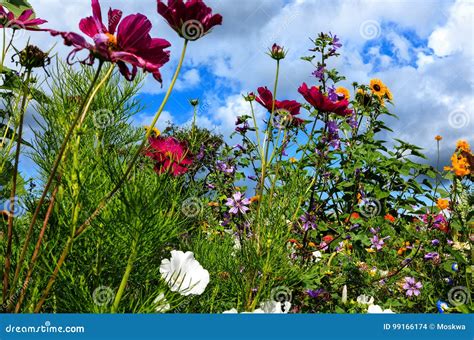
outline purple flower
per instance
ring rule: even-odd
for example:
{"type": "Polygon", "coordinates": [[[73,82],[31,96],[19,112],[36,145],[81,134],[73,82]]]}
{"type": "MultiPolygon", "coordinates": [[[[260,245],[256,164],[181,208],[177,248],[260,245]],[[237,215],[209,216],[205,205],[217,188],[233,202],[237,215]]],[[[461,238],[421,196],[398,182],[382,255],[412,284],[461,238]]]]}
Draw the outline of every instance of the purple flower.
{"type": "Polygon", "coordinates": [[[226,173],[231,174],[235,171],[234,167],[222,161],[218,160],[216,163],[217,169],[222,172],[226,173]]]}
{"type": "Polygon", "coordinates": [[[328,88],[328,97],[331,101],[335,102],[339,100],[339,97],[334,86],[334,85],[328,88]]]}
{"type": "Polygon", "coordinates": [[[405,279],[403,287],[406,291],[406,295],[409,296],[413,296],[413,295],[417,296],[420,295],[420,290],[423,286],[421,282],[416,282],[414,277],[405,277],[405,279]]]}
{"type": "Polygon", "coordinates": [[[321,288],[314,290],[312,290],[310,289],[306,291],[306,294],[312,298],[321,298],[324,300],[329,300],[330,298],[330,297],[329,293],[325,290],[321,288]]]}
{"type": "Polygon", "coordinates": [[[424,259],[427,260],[438,260],[439,258],[439,254],[436,252],[430,252],[426,254],[425,253],[424,259]]]}
{"type": "Polygon", "coordinates": [[[431,244],[434,246],[438,246],[440,242],[438,239],[435,239],[431,241],[431,244]]]}
{"type": "Polygon", "coordinates": [[[379,251],[383,248],[384,244],[384,240],[390,237],[381,238],[380,239],[378,235],[374,235],[370,240],[372,244],[371,248],[376,250],[379,251]]]}
{"type": "Polygon", "coordinates": [[[300,221],[303,223],[303,227],[304,231],[308,231],[310,229],[316,229],[317,226],[315,222],[316,222],[316,218],[313,214],[307,213],[306,213],[300,217],[300,221]]]}
{"type": "Polygon", "coordinates": [[[249,199],[244,197],[243,197],[242,193],[238,192],[237,192],[231,197],[233,198],[227,198],[227,202],[224,204],[229,207],[230,207],[229,213],[237,215],[239,212],[243,214],[250,210],[247,206],[251,203],[249,199]]]}
{"type": "Polygon", "coordinates": [[[325,69],[324,66],[318,66],[316,70],[311,74],[321,81],[323,80],[324,74],[325,69]]]}
{"type": "Polygon", "coordinates": [[[334,149],[338,149],[340,146],[340,140],[338,130],[339,132],[339,127],[335,121],[329,121],[326,126],[327,126],[328,134],[322,138],[322,141],[331,145],[334,149]]]}
{"type": "Polygon", "coordinates": [[[355,114],[350,115],[347,119],[347,122],[352,129],[356,129],[358,126],[358,122],[355,114]]]}

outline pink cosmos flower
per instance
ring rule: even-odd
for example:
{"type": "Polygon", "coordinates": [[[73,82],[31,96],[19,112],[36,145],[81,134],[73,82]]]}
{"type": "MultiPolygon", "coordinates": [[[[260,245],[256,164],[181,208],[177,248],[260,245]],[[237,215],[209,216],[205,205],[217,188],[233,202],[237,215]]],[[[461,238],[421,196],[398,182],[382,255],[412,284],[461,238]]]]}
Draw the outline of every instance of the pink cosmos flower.
{"type": "Polygon", "coordinates": [[[66,45],[75,47],[68,57],[68,62],[80,51],[86,49],[90,51],[89,57],[80,62],[91,65],[96,58],[117,64],[121,73],[128,80],[133,80],[137,73],[138,67],[153,74],[154,78],[161,83],[162,79],[159,69],[169,60],[170,52],[164,50],[172,45],[166,40],[150,37],[152,25],[146,16],[139,14],[129,15],[122,19],[122,11],[115,9],[109,9],[107,26],[103,23],[101,8],[98,0],[92,0],[92,8],[93,16],[82,19],[79,24],[80,30],[92,39],[93,43],[88,43],[84,37],[73,32],[62,32],[53,30],[49,32],[54,36],[62,36],[66,45]]]}
{"type": "Polygon", "coordinates": [[[179,36],[192,41],[196,40],[207,34],[212,27],[218,25],[222,25],[222,16],[219,14],[212,14],[212,9],[205,4],[202,0],[188,0],[185,2],[182,0],[168,0],[168,5],[165,5],[161,0],[157,0],[158,12],[179,35],[179,36]]]}
{"type": "Polygon", "coordinates": [[[298,92],[303,95],[303,96],[307,102],[320,111],[327,112],[332,112],[338,115],[342,116],[346,116],[352,114],[352,110],[348,109],[349,102],[346,99],[334,102],[332,101],[315,86],[308,88],[307,84],[304,83],[299,87],[298,92]]]}
{"type": "Polygon", "coordinates": [[[179,176],[184,174],[190,169],[187,167],[193,163],[192,156],[185,143],[178,140],[172,137],[165,137],[159,136],[149,138],[150,147],[145,151],[145,155],[156,161],[155,170],[158,174],[161,174],[169,171],[173,176],[179,176]]]}
{"type": "Polygon", "coordinates": [[[47,22],[48,21],[38,18],[32,18],[34,15],[34,11],[31,9],[27,9],[22,12],[18,17],[15,17],[14,13],[6,11],[3,6],[0,5],[0,28],[24,29],[29,30],[42,30],[36,27],[37,26],[47,22]]]}

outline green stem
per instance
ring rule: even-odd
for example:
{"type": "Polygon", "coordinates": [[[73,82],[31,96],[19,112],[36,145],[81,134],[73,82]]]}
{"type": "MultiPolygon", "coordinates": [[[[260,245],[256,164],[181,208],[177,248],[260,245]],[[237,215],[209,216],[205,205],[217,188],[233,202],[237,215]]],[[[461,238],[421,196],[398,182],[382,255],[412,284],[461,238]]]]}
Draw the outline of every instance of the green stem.
{"type": "Polygon", "coordinates": [[[11,264],[13,229],[17,183],[19,164],[19,160],[21,152],[21,145],[23,133],[24,117],[28,100],[29,90],[29,83],[32,70],[28,68],[26,75],[26,79],[24,84],[22,101],[20,111],[20,115],[17,140],[17,145],[15,155],[15,160],[12,181],[12,186],[10,198],[10,209],[8,218],[7,239],[7,243],[5,259],[5,267],[3,279],[3,303],[6,303],[9,284],[9,279],[11,264]]]}
{"type": "Polygon", "coordinates": [[[96,209],[77,230],[75,234],[75,238],[79,237],[91,224],[92,222],[100,213],[108,203],[111,198],[115,196],[115,195],[126,181],[133,168],[135,163],[142,152],[150,136],[155,125],[162,113],[173,89],[181,69],[184,59],[188,42],[188,40],[185,40],[180,59],[176,70],[162,103],[157,112],[141,144],[132,159],[127,169],[116,185],[99,203],[96,209]]]}
{"type": "Polygon", "coordinates": [[[137,255],[138,241],[138,235],[136,235],[132,243],[131,251],[128,259],[126,268],[120,284],[119,288],[115,297],[113,305],[111,309],[111,313],[116,313],[118,309],[119,305],[125,289],[132,270],[137,255]]]}
{"type": "Polygon", "coordinates": [[[115,65],[112,65],[104,77],[96,87],[95,85],[100,75],[103,64],[104,63],[100,62],[94,78],[88,90],[84,100],[77,114],[74,118],[73,122],[68,130],[57,155],[42,194],[39,200],[31,220],[24,243],[17,266],[16,267],[13,283],[15,285],[19,277],[24,259],[33,233],[33,229],[40,212],[42,205],[43,204],[56,175],[58,169],[69,141],[81,116],[88,111],[91,104],[99,89],[104,85],[111,75],[115,65]]]}

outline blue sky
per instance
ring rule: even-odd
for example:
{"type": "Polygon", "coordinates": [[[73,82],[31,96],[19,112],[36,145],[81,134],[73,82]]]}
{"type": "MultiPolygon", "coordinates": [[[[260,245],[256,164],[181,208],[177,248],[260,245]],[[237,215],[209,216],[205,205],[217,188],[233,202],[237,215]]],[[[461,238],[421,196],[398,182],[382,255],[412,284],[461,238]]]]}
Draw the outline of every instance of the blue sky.
{"type": "MultiPolygon", "coordinates": [[[[279,98],[302,100],[296,89],[303,82],[316,83],[311,76],[312,68],[300,59],[311,46],[309,39],[322,31],[337,34],[342,41],[341,57],[333,63],[348,80],[343,84],[348,85],[354,81],[367,84],[374,77],[382,79],[392,90],[396,102],[392,111],[400,117],[388,121],[394,132],[392,136],[423,146],[428,156],[434,159],[436,145],[433,138],[437,133],[444,137],[441,147],[442,159],[447,162],[457,139],[464,138],[474,145],[473,80],[474,34],[473,30],[474,6],[472,1],[419,0],[415,1],[395,0],[357,0],[335,1],[311,0],[215,0],[206,2],[224,17],[224,23],[208,35],[190,45],[183,71],[159,124],[160,129],[168,119],[180,125],[190,121],[192,114],[188,99],[199,98],[202,104],[197,123],[227,135],[233,130],[235,117],[249,112],[240,95],[261,86],[272,86],[274,74],[274,64],[264,52],[274,41],[289,49],[288,57],[282,62],[281,82],[279,88],[279,98]]],[[[122,9],[125,14],[140,12],[148,16],[154,25],[152,36],[165,38],[171,42],[172,59],[162,70],[164,81],[163,89],[149,76],[140,95],[147,109],[134,118],[134,124],[141,125],[148,123],[159,105],[175,68],[182,44],[180,39],[157,14],[155,0],[128,1],[122,0],[101,0],[103,11],[110,7],[122,9]]],[[[60,30],[78,31],[77,24],[81,18],[90,15],[90,1],[84,0],[63,2],[58,0],[30,0],[39,16],[48,20],[47,26],[60,30]]],[[[44,32],[20,37],[16,43],[20,44],[27,39],[45,49],[54,46],[60,57],[67,56],[68,48],[44,32]]],[[[27,174],[32,164],[24,159],[23,168],[27,174]]],[[[259,110],[258,114],[262,119],[264,112],[259,110]]]]}

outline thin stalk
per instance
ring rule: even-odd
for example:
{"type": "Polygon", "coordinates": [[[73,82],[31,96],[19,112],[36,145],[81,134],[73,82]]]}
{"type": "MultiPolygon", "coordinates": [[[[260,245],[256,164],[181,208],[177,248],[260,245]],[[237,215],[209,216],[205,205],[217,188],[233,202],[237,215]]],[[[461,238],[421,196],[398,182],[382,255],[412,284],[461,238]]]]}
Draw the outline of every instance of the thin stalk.
{"type": "Polygon", "coordinates": [[[30,67],[27,71],[23,91],[23,96],[20,111],[20,117],[18,131],[16,152],[15,153],[15,160],[12,181],[12,186],[10,198],[10,209],[8,218],[7,237],[7,243],[5,259],[5,267],[3,279],[3,303],[6,303],[9,284],[9,280],[11,264],[13,229],[17,183],[20,153],[21,153],[21,143],[22,141],[24,117],[26,109],[29,92],[29,83],[32,71],[30,67]]]}
{"type": "Polygon", "coordinates": [[[132,159],[127,169],[116,185],[99,203],[96,209],[77,230],[74,237],[77,238],[89,227],[92,222],[100,213],[108,203],[110,199],[114,197],[121,187],[126,181],[134,166],[137,160],[145,146],[152,132],[152,130],[162,113],[173,89],[181,69],[184,59],[188,42],[188,40],[185,40],[180,59],[177,68],[173,77],[171,83],[161,104],[142,142],[132,159]]]}
{"type": "Polygon", "coordinates": [[[263,152],[263,146],[261,145],[260,134],[256,118],[253,105],[251,101],[250,100],[251,113],[255,129],[257,144],[257,149],[261,158],[262,158],[263,152]]]}
{"type": "Polygon", "coordinates": [[[137,234],[132,243],[131,251],[128,259],[126,268],[116,295],[111,309],[111,313],[116,313],[118,309],[119,305],[125,289],[132,270],[137,255],[138,241],[138,236],[137,234]]]}
{"type": "MultiPolygon", "coordinates": [[[[259,188],[259,194],[257,195],[259,198],[257,208],[257,219],[260,215],[261,206],[263,199],[263,194],[265,182],[266,173],[267,169],[267,161],[269,149],[269,144],[270,135],[272,132],[274,113],[275,115],[275,105],[277,92],[279,73],[280,66],[280,62],[281,61],[277,60],[276,72],[273,93],[272,109],[269,121],[268,122],[266,131],[265,135],[264,144],[262,148],[263,152],[261,159],[261,176],[259,188]]],[[[260,250],[260,244],[259,240],[260,228],[258,228],[256,232],[257,245],[257,249],[260,250]]]]}
{"type": "Polygon", "coordinates": [[[53,164],[53,166],[49,176],[31,220],[20,256],[15,272],[13,283],[13,286],[17,282],[21,269],[29,244],[33,231],[34,226],[38,217],[42,206],[52,184],[62,159],[68,143],[83,112],[87,112],[95,96],[100,88],[104,85],[106,81],[112,73],[114,67],[112,65],[106,75],[96,87],[95,86],[100,75],[103,64],[104,63],[100,62],[94,78],[88,90],[80,109],[74,119],[72,124],[66,134],[59,151],[53,164]]]}
{"type": "MultiPolygon", "coordinates": [[[[43,225],[38,238],[30,263],[29,269],[26,277],[23,284],[23,287],[27,287],[29,285],[36,262],[37,261],[43,238],[48,225],[49,219],[52,213],[55,202],[56,196],[59,189],[59,184],[53,191],[46,215],[44,220],[43,225]]],[[[26,294],[26,289],[23,289],[20,296],[15,308],[15,313],[19,312],[23,301],[26,294]]]]}

